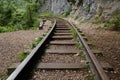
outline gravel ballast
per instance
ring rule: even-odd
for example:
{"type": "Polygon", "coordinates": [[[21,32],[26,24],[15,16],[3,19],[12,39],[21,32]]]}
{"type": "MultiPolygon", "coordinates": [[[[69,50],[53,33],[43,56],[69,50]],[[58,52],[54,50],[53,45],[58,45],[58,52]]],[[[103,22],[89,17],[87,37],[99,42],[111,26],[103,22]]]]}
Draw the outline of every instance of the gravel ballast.
{"type": "Polygon", "coordinates": [[[88,72],[83,70],[84,71],[80,70],[46,70],[48,71],[44,70],[35,70],[34,72],[35,76],[34,74],[30,80],[88,80],[86,79],[88,75],[88,72]]]}

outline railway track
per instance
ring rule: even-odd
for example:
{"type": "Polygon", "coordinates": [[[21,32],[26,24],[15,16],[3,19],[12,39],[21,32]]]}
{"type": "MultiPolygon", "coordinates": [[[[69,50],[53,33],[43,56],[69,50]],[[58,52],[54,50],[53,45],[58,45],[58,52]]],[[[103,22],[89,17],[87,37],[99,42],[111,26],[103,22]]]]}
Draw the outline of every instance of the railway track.
{"type": "Polygon", "coordinates": [[[51,28],[47,34],[38,45],[37,47],[32,50],[32,51],[28,56],[16,69],[8,78],[7,80],[87,80],[91,79],[90,80],[94,78],[94,80],[109,80],[109,79],[95,57],[92,52],[88,46],[86,42],[75,27],[70,23],[65,20],[61,19],[54,19],[54,24],[51,28]],[[89,72],[90,70],[92,73],[89,72]],[[92,74],[92,77],[91,75],[92,74]]]}

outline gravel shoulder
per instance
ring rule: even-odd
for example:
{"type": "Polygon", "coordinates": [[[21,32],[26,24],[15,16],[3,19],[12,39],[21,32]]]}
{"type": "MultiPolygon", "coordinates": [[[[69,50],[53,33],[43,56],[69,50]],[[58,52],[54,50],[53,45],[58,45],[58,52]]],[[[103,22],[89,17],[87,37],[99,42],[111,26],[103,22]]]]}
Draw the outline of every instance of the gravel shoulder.
{"type": "Polygon", "coordinates": [[[50,22],[48,22],[44,25],[46,26],[43,26],[43,29],[39,30],[22,30],[13,32],[1,33],[0,34],[0,80],[1,80],[1,78],[5,77],[5,75],[7,71],[7,69],[12,63],[19,62],[18,55],[19,53],[30,48],[31,45],[35,38],[39,36],[42,36],[43,33],[48,30],[49,26],[47,25],[50,25],[50,22]]]}
{"type": "Polygon", "coordinates": [[[109,76],[111,80],[120,80],[120,32],[115,31],[111,31],[102,29],[103,25],[104,24],[100,24],[84,23],[80,23],[76,21],[74,21],[71,19],[69,19],[77,25],[77,27],[81,29],[81,31],[83,31],[88,39],[88,41],[90,41],[94,46],[91,48],[94,50],[98,50],[103,52],[103,57],[97,59],[101,61],[105,61],[109,63],[110,63],[110,64],[114,69],[116,71],[112,72],[109,72],[108,75],[109,76]]]}

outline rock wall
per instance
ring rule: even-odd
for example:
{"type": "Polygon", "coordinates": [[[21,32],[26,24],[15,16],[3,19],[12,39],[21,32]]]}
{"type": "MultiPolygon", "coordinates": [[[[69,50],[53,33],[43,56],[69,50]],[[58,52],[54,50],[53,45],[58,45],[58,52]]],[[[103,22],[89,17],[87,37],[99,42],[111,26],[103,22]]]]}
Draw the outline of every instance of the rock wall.
{"type": "Polygon", "coordinates": [[[54,13],[55,14],[63,14],[65,11],[65,7],[66,9],[67,5],[69,5],[67,1],[68,0],[46,0],[45,3],[40,10],[43,11],[47,10],[54,13]]]}
{"type": "Polygon", "coordinates": [[[105,20],[111,19],[113,15],[112,15],[116,10],[120,10],[120,0],[46,0],[45,4],[43,6],[40,10],[41,11],[47,10],[52,12],[56,14],[61,14],[65,13],[66,10],[68,6],[71,6],[72,10],[71,12],[71,16],[76,16],[80,18],[78,19],[85,20],[93,20],[97,18],[99,18],[99,19],[104,21],[105,20]]]}

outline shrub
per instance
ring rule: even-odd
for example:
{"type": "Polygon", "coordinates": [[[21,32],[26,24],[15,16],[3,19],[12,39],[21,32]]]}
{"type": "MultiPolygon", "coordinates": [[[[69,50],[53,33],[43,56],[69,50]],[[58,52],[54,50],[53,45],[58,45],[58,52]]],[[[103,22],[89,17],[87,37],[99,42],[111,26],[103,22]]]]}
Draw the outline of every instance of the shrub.
{"type": "Polygon", "coordinates": [[[3,26],[5,27],[1,26],[0,27],[0,33],[6,32],[10,32],[18,30],[13,26],[3,26]]]}

